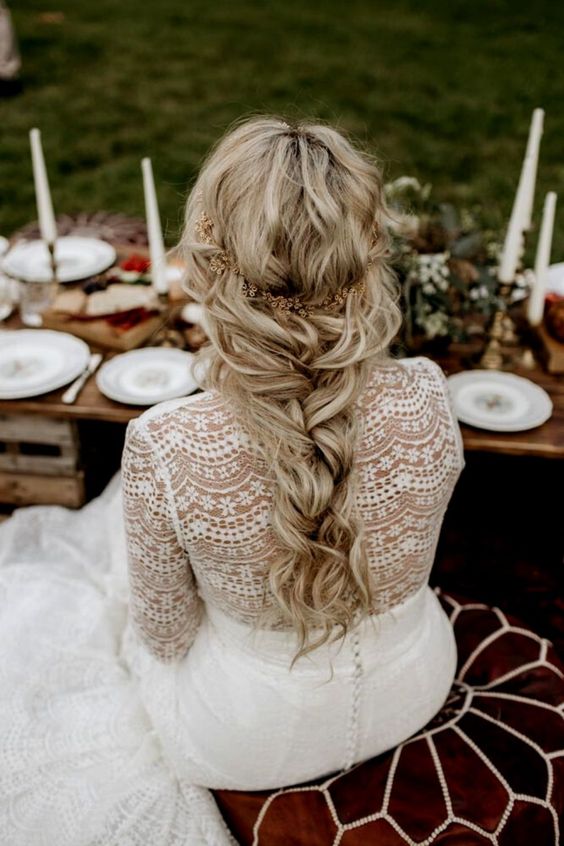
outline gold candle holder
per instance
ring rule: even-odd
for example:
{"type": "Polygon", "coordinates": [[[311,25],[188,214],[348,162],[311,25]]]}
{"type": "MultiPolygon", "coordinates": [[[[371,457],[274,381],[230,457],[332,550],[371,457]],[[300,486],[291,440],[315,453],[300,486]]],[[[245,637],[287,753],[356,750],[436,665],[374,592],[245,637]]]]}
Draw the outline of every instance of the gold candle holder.
{"type": "Polygon", "coordinates": [[[481,368],[491,370],[497,370],[501,369],[505,363],[506,359],[502,351],[502,344],[504,336],[504,318],[505,314],[503,310],[497,309],[494,315],[485,349],[480,358],[478,363],[481,368]]]}
{"type": "Polygon", "coordinates": [[[513,285],[509,284],[504,284],[500,286],[499,294],[506,306],[502,313],[502,317],[500,321],[501,325],[501,343],[505,345],[515,345],[519,343],[519,339],[515,322],[508,311],[511,292],[513,285]]]}
{"type": "Polygon", "coordinates": [[[499,292],[502,302],[494,314],[489,330],[485,348],[478,360],[478,366],[487,369],[511,369],[520,368],[528,370],[534,369],[537,365],[534,349],[531,339],[530,327],[521,320],[517,323],[508,313],[509,299],[511,291],[511,285],[502,285],[499,292]]]}

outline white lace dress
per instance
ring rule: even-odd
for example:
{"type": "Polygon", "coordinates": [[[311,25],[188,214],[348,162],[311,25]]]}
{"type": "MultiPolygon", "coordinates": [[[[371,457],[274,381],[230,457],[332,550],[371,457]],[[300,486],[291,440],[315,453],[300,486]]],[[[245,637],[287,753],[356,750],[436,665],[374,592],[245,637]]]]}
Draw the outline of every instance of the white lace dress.
{"type": "Polygon", "coordinates": [[[428,359],[418,358],[377,368],[357,405],[362,431],[357,451],[358,507],[364,520],[376,596],[375,610],[341,643],[326,645],[288,668],[295,651],[295,636],[281,625],[256,631],[253,626],[263,602],[273,602],[264,589],[264,577],[277,545],[269,520],[273,486],[267,467],[257,460],[231,412],[218,395],[205,393],[156,405],[128,425],[122,468],[100,496],[76,513],[58,506],[21,508],[0,527],[0,843],[12,846],[191,846],[233,843],[207,788],[263,789],[296,783],[341,769],[392,747],[423,726],[444,703],[454,677],[456,648],[449,622],[427,583],[445,510],[464,461],[459,428],[451,412],[443,373],[428,359]]]}

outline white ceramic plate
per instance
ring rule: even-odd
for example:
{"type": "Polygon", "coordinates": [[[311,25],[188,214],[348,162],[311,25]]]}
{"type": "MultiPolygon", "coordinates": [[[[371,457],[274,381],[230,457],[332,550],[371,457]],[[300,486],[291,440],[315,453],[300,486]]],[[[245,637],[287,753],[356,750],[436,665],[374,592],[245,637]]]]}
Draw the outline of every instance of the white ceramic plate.
{"type": "Polygon", "coordinates": [[[550,265],[547,272],[547,290],[550,292],[554,292],[564,297],[564,262],[563,262],[550,265]]]}
{"type": "Polygon", "coordinates": [[[0,330],[0,399],[14,399],[36,396],[60,388],[76,378],[87,366],[90,354],[89,346],[83,341],[68,333],[52,330],[34,329],[0,330]]]}
{"type": "Polygon", "coordinates": [[[512,432],[523,431],[539,426],[551,417],[552,411],[552,402],[546,391],[531,381],[513,374],[497,371],[476,370],[457,373],[447,378],[454,409],[461,422],[486,430],[512,432]]]}
{"type": "Polygon", "coordinates": [[[7,251],[9,248],[9,243],[8,239],[3,236],[0,236],[0,256],[4,255],[7,251]]]}
{"type": "Polygon", "coordinates": [[[109,398],[123,403],[149,406],[166,400],[189,395],[197,389],[198,383],[190,371],[195,358],[193,354],[176,348],[156,347],[147,347],[134,350],[115,356],[106,362],[97,372],[96,379],[99,390],[109,398]]]}
{"type": "MultiPolygon", "coordinates": [[[[60,282],[73,282],[83,280],[103,272],[115,263],[116,253],[113,247],[108,243],[99,239],[74,236],[60,237],[56,243],[55,257],[57,262],[58,276],[60,282]]],[[[46,244],[41,240],[17,243],[5,256],[2,262],[2,269],[10,276],[27,281],[49,281],[52,277],[49,254],[46,244]]]]}

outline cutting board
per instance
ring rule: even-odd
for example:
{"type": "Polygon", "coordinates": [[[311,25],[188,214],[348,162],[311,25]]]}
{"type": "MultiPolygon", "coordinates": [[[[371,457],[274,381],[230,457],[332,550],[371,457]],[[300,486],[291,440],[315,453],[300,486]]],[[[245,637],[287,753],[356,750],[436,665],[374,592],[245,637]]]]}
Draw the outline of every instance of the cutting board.
{"type": "Polygon", "coordinates": [[[160,313],[151,315],[136,325],[128,329],[116,327],[103,318],[88,320],[78,320],[58,312],[48,311],[43,313],[43,328],[51,329],[69,332],[86,341],[91,345],[105,349],[120,351],[126,351],[136,348],[141,345],[166,322],[168,315],[168,308],[164,308],[160,313]]]}

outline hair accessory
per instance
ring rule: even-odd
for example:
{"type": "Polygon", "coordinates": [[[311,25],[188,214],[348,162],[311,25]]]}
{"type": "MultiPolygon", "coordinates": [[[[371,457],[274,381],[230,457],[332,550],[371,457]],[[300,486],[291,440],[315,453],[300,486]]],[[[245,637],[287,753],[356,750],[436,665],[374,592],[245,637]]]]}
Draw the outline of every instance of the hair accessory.
{"type": "MultiPolygon", "coordinates": [[[[218,255],[213,257],[210,261],[210,270],[215,274],[219,276],[227,269],[237,274],[241,273],[238,266],[232,259],[227,252],[222,250],[218,255]]],[[[201,242],[211,246],[217,246],[213,239],[213,222],[205,212],[202,212],[197,222],[195,227],[201,242]]]]}
{"type": "MultiPolygon", "coordinates": [[[[255,298],[259,296],[273,308],[282,312],[297,314],[306,318],[319,309],[330,309],[343,303],[349,295],[360,294],[364,293],[366,289],[365,282],[359,282],[340,289],[334,294],[326,298],[318,304],[306,304],[298,297],[287,297],[260,290],[256,285],[244,279],[242,285],[242,294],[248,298],[255,298]]],[[[227,268],[237,275],[241,275],[238,265],[226,251],[221,250],[218,255],[214,256],[210,261],[210,270],[219,277],[227,268]]],[[[213,238],[213,220],[203,211],[194,226],[201,242],[211,246],[218,247],[213,238]]],[[[377,231],[374,230],[373,244],[377,238],[377,231]]],[[[366,266],[370,267],[373,263],[370,258],[366,266]]]]}
{"type": "MultiPolygon", "coordinates": [[[[317,310],[330,309],[345,302],[349,295],[365,293],[366,287],[362,281],[342,288],[333,295],[326,298],[318,304],[306,304],[298,297],[275,296],[270,291],[259,291],[261,296],[273,308],[288,313],[295,313],[303,317],[308,317],[317,310]]],[[[248,298],[253,298],[260,294],[257,286],[244,279],[241,292],[248,298]]]]}

